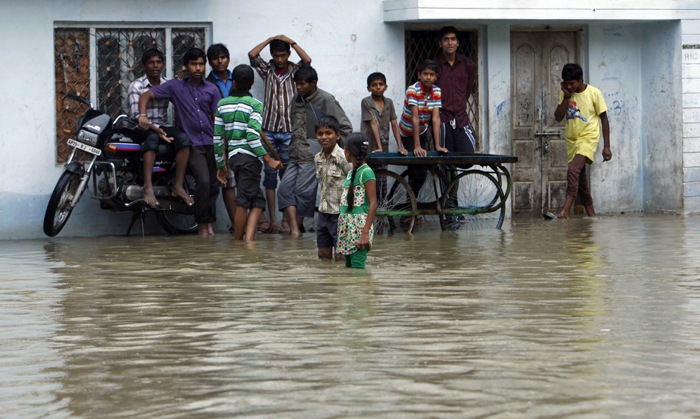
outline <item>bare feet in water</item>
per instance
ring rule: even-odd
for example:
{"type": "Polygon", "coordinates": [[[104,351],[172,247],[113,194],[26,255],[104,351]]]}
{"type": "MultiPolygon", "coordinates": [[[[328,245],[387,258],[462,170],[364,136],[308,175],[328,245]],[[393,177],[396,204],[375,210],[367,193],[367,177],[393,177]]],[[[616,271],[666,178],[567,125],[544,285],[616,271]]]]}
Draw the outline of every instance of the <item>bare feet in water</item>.
{"type": "Polygon", "coordinates": [[[588,204],[590,205],[586,205],[585,208],[586,212],[589,217],[594,217],[596,214],[593,204],[588,204]]]}
{"type": "Polygon", "coordinates": [[[214,236],[213,225],[214,224],[208,223],[202,223],[204,224],[199,224],[198,229],[198,235],[201,237],[210,237],[214,236]]]}
{"type": "Polygon", "coordinates": [[[280,233],[282,234],[286,234],[290,232],[290,228],[288,223],[287,220],[283,219],[281,225],[280,233]]]}

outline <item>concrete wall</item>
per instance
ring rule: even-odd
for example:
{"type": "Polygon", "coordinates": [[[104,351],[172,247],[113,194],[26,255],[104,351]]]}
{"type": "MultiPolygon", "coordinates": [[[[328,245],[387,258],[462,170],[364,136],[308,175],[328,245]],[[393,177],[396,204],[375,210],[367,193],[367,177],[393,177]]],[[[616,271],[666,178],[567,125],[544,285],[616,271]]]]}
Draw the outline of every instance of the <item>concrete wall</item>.
{"type": "MultiPolygon", "coordinates": [[[[690,0],[622,0],[611,2],[583,0],[564,7],[555,0],[469,2],[460,0],[384,0],[384,19],[388,22],[423,22],[460,21],[478,24],[488,22],[490,42],[503,34],[507,25],[530,26],[584,25],[588,27],[582,60],[589,81],[603,90],[611,110],[611,144],[614,156],[612,164],[596,164],[591,168],[598,210],[605,213],[624,211],[679,212],[700,213],[700,3],[690,0]]],[[[504,124],[491,119],[488,134],[493,144],[494,134],[505,134],[504,124]]],[[[499,114],[493,111],[506,109],[507,104],[496,100],[488,102],[490,119],[499,114]]],[[[487,60],[491,77],[497,75],[500,58],[487,60]]],[[[508,83],[501,78],[495,77],[495,83],[508,83]]]]}
{"type": "Polygon", "coordinates": [[[591,183],[597,210],[602,213],[619,212],[638,212],[642,210],[643,189],[643,140],[640,133],[641,105],[640,89],[642,84],[640,71],[641,57],[639,27],[634,24],[590,24],[586,32],[586,52],[584,56],[584,80],[602,91],[607,104],[613,160],[604,164],[600,155],[603,143],[601,138],[599,149],[596,153],[596,161],[591,167],[591,183]]]}
{"type": "Polygon", "coordinates": [[[682,43],[681,59],[682,67],[683,145],[682,149],[684,166],[683,175],[683,185],[684,211],[689,212],[700,212],[700,20],[687,20],[682,22],[682,43]]]}
{"type": "Polygon", "coordinates": [[[656,22],[640,24],[642,58],[641,62],[642,76],[642,85],[640,91],[642,95],[642,117],[640,123],[644,149],[644,201],[643,210],[647,212],[679,212],[683,210],[683,186],[681,182],[683,170],[683,139],[680,55],[680,22],[656,22]]]}
{"type": "MultiPolygon", "coordinates": [[[[299,7],[297,3],[170,0],[103,2],[67,0],[39,0],[32,2],[3,2],[0,17],[0,50],[13,64],[4,66],[0,86],[5,98],[0,124],[0,239],[44,237],[40,227],[48,197],[63,168],[55,162],[53,29],[56,22],[167,22],[202,23],[212,28],[211,40],[226,43],[232,53],[232,65],[247,62],[247,51],[268,36],[285,32],[310,54],[319,73],[319,86],[337,97],[355,126],[360,126],[359,100],[366,95],[366,74],[379,69],[388,76],[388,96],[400,103],[404,92],[404,22],[421,22],[439,27],[446,23],[480,27],[482,40],[480,53],[483,126],[482,134],[488,153],[509,153],[511,149],[510,126],[510,31],[513,25],[581,25],[586,26],[583,61],[587,80],[603,90],[610,109],[613,162],[593,164],[592,179],[600,212],[635,211],[700,211],[700,60],[681,58],[681,41],[686,52],[700,45],[700,7],[693,3],[668,1],[627,1],[615,8],[596,9],[591,1],[578,2],[576,12],[558,3],[540,0],[513,6],[511,1],[493,1],[486,10],[476,3],[453,0],[414,0],[386,1],[372,0],[309,2],[312,7],[299,7]],[[677,19],[660,23],[653,19],[677,19]]],[[[96,201],[84,197],[61,236],[122,234],[131,217],[100,210],[96,201]]],[[[225,230],[229,223],[221,205],[217,229],[225,230]]],[[[147,219],[149,231],[161,231],[152,219],[147,219]]],[[[253,92],[260,97],[260,84],[253,92]]]]}
{"type": "MultiPolygon", "coordinates": [[[[679,181],[682,169],[681,149],[680,92],[680,67],[678,57],[679,23],[595,23],[586,25],[582,41],[582,62],[586,81],[602,90],[607,104],[611,130],[611,145],[614,160],[604,164],[599,156],[591,167],[591,182],[598,212],[605,213],[682,210],[682,186],[679,181]],[[654,55],[642,52],[657,51],[654,55]]],[[[488,86],[485,104],[487,117],[485,135],[488,153],[511,154],[511,119],[510,24],[489,24],[485,34],[487,51],[484,69],[488,86]]],[[[597,155],[602,151],[602,140],[597,155]]]]}
{"type": "MultiPolygon", "coordinates": [[[[47,0],[30,2],[3,2],[0,17],[0,52],[14,64],[4,67],[0,87],[5,99],[0,118],[0,193],[0,239],[43,237],[42,222],[48,198],[63,168],[56,164],[55,136],[53,30],[55,22],[192,22],[210,24],[212,41],[226,43],[232,54],[232,66],[248,62],[247,52],[266,37],[284,33],[299,43],[310,55],[319,74],[319,86],[335,95],[358,130],[360,121],[360,99],[367,95],[366,76],[371,72],[380,70],[387,75],[389,85],[388,96],[400,102],[405,89],[403,77],[404,59],[402,27],[383,24],[382,2],[375,0],[308,2],[314,6],[297,7],[296,3],[272,2],[235,2],[223,0],[199,1],[135,1],[103,2],[64,0],[47,0]],[[361,9],[363,19],[356,19],[361,9]]],[[[60,236],[123,234],[131,217],[100,210],[97,202],[84,196],[60,236]]],[[[218,229],[224,231],[229,224],[220,201],[218,229]]],[[[161,231],[150,216],[147,220],[149,231],[161,231]]],[[[260,80],[254,93],[261,97],[260,80]]],[[[263,57],[269,57],[269,50],[264,50],[263,57]]]]}

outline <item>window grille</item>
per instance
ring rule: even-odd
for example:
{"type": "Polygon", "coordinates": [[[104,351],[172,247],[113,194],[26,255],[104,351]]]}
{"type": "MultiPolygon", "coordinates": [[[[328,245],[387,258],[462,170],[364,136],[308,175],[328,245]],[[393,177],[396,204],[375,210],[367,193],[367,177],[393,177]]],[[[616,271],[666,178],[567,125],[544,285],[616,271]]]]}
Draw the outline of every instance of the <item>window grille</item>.
{"type": "MultiPolygon", "coordinates": [[[[439,30],[410,30],[406,32],[405,48],[406,66],[406,77],[407,85],[417,82],[417,67],[422,60],[427,58],[434,59],[440,53],[439,40],[439,30]]],[[[477,151],[481,151],[482,147],[480,138],[479,97],[479,71],[478,64],[475,71],[474,92],[467,100],[467,112],[477,139],[477,151]]],[[[478,63],[478,34],[476,30],[469,31],[460,31],[458,35],[460,45],[458,51],[470,58],[476,63],[478,63]]]]}
{"type": "Polygon", "coordinates": [[[141,57],[146,50],[157,46],[166,56],[164,75],[171,77],[181,71],[184,53],[191,47],[206,48],[206,27],[165,27],[145,28],[123,27],[57,27],[54,31],[55,56],[56,126],[57,162],[65,162],[71,152],[65,141],[75,135],[75,121],[84,110],[84,106],[72,101],[63,101],[64,94],[71,93],[91,99],[97,108],[114,117],[129,111],[128,87],[131,82],[144,74],[140,61],[141,57]],[[94,67],[95,74],[90,73],[94,67]]]}

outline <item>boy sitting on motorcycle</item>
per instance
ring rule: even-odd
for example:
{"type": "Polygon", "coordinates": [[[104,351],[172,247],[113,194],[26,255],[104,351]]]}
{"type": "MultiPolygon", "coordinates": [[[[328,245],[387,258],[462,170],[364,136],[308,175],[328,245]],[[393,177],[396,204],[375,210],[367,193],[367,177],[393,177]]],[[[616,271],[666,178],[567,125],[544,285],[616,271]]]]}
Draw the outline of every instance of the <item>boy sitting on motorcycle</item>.
{"type": "Polygon", "coordinates": [[[172,144],[176,152],[176,170],[175,183],[172,187],[172,196],[180,197],[188,206],[193,204],[192,199],[182,186],[189,158],[191,142],[186,134],[174,127],[165,126],[167,116],[168,100],[153,100],[148,103],[145,114],[139,114],[139,101],[142,94],[166,81],[162,75],[164,56],[160,50],[154,48],[146,51],[143,55],[141,61],[146,75],[136,79],[129,85],[128,94],[130,104],[131,116],[136,119],[142,116],[146,116],[149,122],[148,127],[149,131],[141,145],[143,153],[144,202],[151,207],[157,207],[159,203],[154,194],[152,183],[152,172],[160,139],[172,144]]]}

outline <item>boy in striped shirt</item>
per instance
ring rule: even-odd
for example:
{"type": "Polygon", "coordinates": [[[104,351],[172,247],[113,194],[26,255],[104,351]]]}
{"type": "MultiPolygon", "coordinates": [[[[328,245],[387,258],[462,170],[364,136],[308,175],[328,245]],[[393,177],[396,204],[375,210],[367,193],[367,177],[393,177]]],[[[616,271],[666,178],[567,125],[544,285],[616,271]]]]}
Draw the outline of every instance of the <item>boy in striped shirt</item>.
{"type": "MultiPolygon", "coordinates": [[[[447,152],[447,149],[440,145],[440,138],[441,122],[440,118],[441,98],[441,91],[439,87],[434,85],[438,75],[438,64],[435,60],[425,59],[419,65],[417,71],[419,81],[408,87],[399,124],[400,134],[404,147],[418,157],[423,157],[427,155],[428,128],[432,125],[432,134],[436,150],[440,152],[447,152]]],[[[409,184],[416,197],[427,176],[427,169],[421,166],[415,166],[409,170],[409,184]]]]}
{"type": "Polygon", "coordinates": [[[237,186],[234,234],[235,239],[243,240],[245,231],[245,241],[253,241],[259,218],[265,207],[265,198],[260,186],[263,159],[270,168],[279,169],[281,165],[279,161],[272,159],[262,145],[260,133],[263,107],[260,101],[252,97],[249,91],[254,81],[254,72],[250,66],[242,64],[234,68],[232,73],[233,87],[230,96],[219,101],[214,123],[214,148],[217,167],[217,177],[222,184],[226,184],[228,175],[227,165],[234,174],[237,186]]]}

